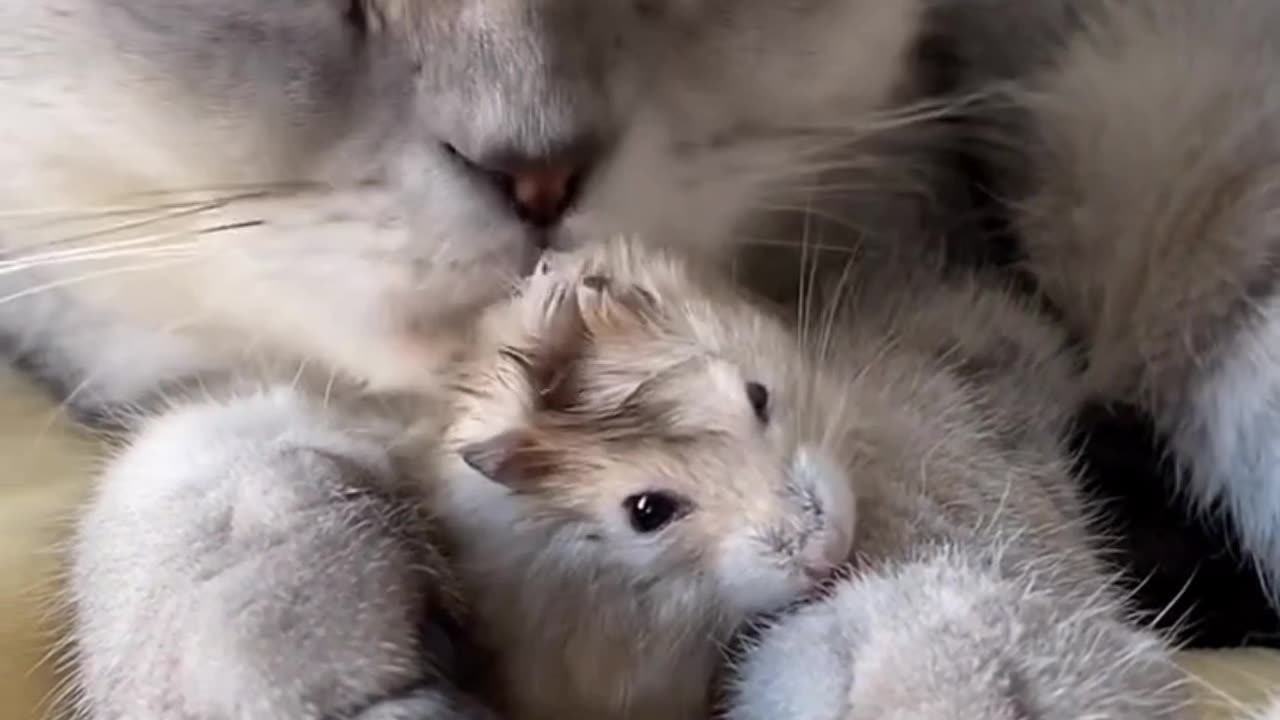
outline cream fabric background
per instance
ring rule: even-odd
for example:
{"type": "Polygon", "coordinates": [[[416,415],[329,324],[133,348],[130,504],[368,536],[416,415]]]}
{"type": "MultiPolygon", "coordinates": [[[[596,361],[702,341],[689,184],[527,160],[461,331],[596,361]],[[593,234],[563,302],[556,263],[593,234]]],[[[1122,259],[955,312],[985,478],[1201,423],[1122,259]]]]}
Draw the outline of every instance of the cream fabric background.
{"type": "MultiPolygon", "coordinates": [[[[102,449],[74,429],[42,394],[7,370],[0,371],[0,720],[46,720],[47,701],[58,687],[55,663],[47,658],[56,638],[59,620],[55,601],[59,572],[58,547],[65,538],[69,520],[86,491],[102,449]]],[[[1271,693],[1280,695],[1280,654],[1260,650],[1184,654],[1184,665],[1200,682],[1199,700],[1206,720],[1235,720],[1253,716],[1271,693]]]]}

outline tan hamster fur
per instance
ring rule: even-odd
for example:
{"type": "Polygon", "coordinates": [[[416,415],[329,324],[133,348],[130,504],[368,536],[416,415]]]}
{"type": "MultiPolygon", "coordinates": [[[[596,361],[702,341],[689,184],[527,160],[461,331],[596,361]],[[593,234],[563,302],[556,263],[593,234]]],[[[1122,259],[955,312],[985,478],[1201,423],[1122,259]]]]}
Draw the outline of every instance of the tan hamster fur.
{"type": "Polygon", "coordinates": [[[772,625],[743,660],[727,707],[734,718],[845,718],[849,702],[876,717],[1013,718],[1022,707],[1045,707],[1044,717],[1117,716],[1141,707],[1162,718],[1179,717],[1178,677],[1160,640],[1129,623],[1090,538],[1062,438],[1079,385],[1058,333],[994,286],[974,277],[950,282],[923,264],[851,270],[843,313],[807,318],[797,339],[779,318],[686,261],[623,241],[555,260],[488,326],[494,344],[462,378],[444,488],[431,502],[456,541],[459,573],[489,642],[504,655],[500,675],[508,711],[516,718],[700,718],[708,711],[705,688],[732,633],[759,613],[779,610],[821,587],[802,562],[846,547],[856,575],[829,588],[817,603],[772,625]],[[636,498],[660,498],[668,511],[655,528],[635,520],[636,498]]]}
{"type": "MultiPolygon", "coordinates": [[[[465,591],[476,606],[478,630],[502,659],[499,679],[507,710],[514,718],[704,718],[718,651],[745,619],[788,603],[816,586],[847,558],[856,523],[853,498],[833,462],[792,432],[802,409],[774,399],[775,384],[790,372],[785,352],[756,357],[729,339],[714,353],[686,339],[691,327],[665,313],[666,292],[694,293],[693,287],[632,287],[617,275],[633,268],[605,264],[598,279],[551,269],[531,279],[519,300],[490,317],[487,354],[465,369],[456,383],[458,402],[447,444],[459,451],[442,492],[430,501],[454,539],[465,591]]],[[[746,328],[782,348],[789,342],[784,325],[725,299],[706,320],[746,328]]]]}

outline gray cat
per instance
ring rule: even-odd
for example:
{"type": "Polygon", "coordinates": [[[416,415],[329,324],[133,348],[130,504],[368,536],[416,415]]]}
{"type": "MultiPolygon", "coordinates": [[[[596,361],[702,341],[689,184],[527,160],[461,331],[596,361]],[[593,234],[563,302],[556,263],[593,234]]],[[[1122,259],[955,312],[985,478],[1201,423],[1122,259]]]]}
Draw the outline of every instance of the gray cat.
{"type": "Polygon", "coordinates": [[[826,151],[894,123],[876,115],[913,91],[908,61],[921,8],[913,1],[836,0],[807,3],[596,0],[441,2],[430,0],[14,0],[0,10],[0,130],[6,139],[0,193],[6,263],[0,287],[0,325],[24,362],[87,408],[131,399],[157,383],[271,353],[305,357],[381,387],[420,387],[455,346],[475,309],[504,294],[546,251],[620,233],[667,239],[712,255],[728,252],[743,231],[759,234],[750,216],[780,206],[805,208],[833,163],[849,165],[826,151]]]}
{"type": "Polygon", "coordinates": [[[1280,88],[1274,70],[1280,66],[1280,5],[1266,0],[1231,0],[1209,3],[1196,0],[1063,0],[1020,3],[979,0],[951,3],[942,20],[957,30],[958,53],[973,73],[969,81],[997,88],[975,143],[997,171],[996,192],[1005,204],[1026,251],[1026,265],[1087,351],[1086,389],[1093,400],[1132,402],[1146,411],[1169,438],[1185,492],[1200,511],[1227,513],[1276,605],[1280,607],[1280,449],[1274,438],[1280,423],[1280,351],[1276,313],[1277,154],[1280,150],[1280,88]]]}
{"type": "MultiPolygon", "coordinates": [[[[541,253],[621,232],[720,256],[750,240],[792,242],[760,215],[779,208],[809,213],[804,236],[821,243],[849,225],[888,245],[914,240],[948,190],[933,191],[935,168],[915,154],[919,114],[902,110],[929,88],[914,55],[921,37],[942,33],[956,46],[969,88],[1000,80],[1009,100],[989,112],[1005,135],[983,138],[1005,168],[1034,268],[1090,349],[1089,381],[1098,395],[1142,400],[1172,432],[1201,497],[1226,497],[1263,569],[1280,568],[1273,542],[1280,513],[1268,450],[1267,220],[1270,31],[1280,20],[1265,1],[1135,0],[1129,3],[866,0],[725,0],[359,1],[13,0],[0,9],[0,123],[8,172],[0,182],[5,250],[0,325],[22,361],[89,413],[136,402],[163,382],[258,362],[304,360],[376,387],[421,389],[466,343],[469,316],[527,275],[541,253]],[[1188,272],[1188,262],[1202,237],[1223,237],[1204,254],[1213,272],[1188,272]]],[[[80,556],[82,621],[111,621],[96,602],[121,603],[123,636],[157,617],[154,601],[211,576],[279,540],[286,565],[332,570],[358,588],[423,586],[396,558],[422,544],[398,519],[400,477],[350,448],[349,431],[379,424],[319,410],[325,404],[273,393],[162,416],[112,468],[84,545],[141,574],[137,596],[92,582],[99,554],[80,556]],[[279,507],[318,511],[317,522],[248,524],[242,547],[215,533],[203,552],[182,534],[253,510],[265,490],[291,491],[279,507]],[[338,530],[367,532],[371,555],[323,566],[338,530]],[[318,488],[370,498],[369,504],[312,505],[318,488]],[[122,528],[143,518],[158,554],[146,555],[122,528]],[[164,498],[164,488],[191,489],[201,503],[134,507],[164,498]]],[[[402,618],[435,593],[406,592],[404,603],[363,617],[394,640],[383,661],[340,639],[331,653],[253,633],[283,623],[240,611],[256,602],[286,615],[296,594],[327,596],[301,574],[287,595],[255,575],[209,602],[209,616],[265,644],[208,646],[188,614],[154,625],[158,638],[194,641],[139,649],[166,672],[189,671],[199,687],[139,676],[111,634],[82,633],[81,650],[103,673],[85,697],[100,716],[322,717],[358,713],[434,712],[436,674],[403,658],[439,653],[379,612],[402,618]]],[[[337,605],[309,614],[316,628],[334,611],[337,605]]]]}

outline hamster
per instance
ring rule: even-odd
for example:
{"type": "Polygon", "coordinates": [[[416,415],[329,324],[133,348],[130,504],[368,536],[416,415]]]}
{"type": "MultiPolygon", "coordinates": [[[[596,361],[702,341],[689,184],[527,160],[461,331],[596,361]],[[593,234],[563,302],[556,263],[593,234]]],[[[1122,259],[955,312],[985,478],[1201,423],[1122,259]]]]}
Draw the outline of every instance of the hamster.
{"type": "MultiPolygon", "coordinates": [[[[652,292],[687,293],[684,287],[615,285],[610,277],[565,276],[556,261],[543,266],[513,303],[497,310],[481,325],[488,350],[459,372],[454,422],[446,434],[446,480],[430,504],[457,542],[457,565],[482,635],[501,654],[499,680],[510,716],[522,720],[561,718],[705,718],[720,648],[744,621],[813,591],[848,559],[855,528],[855,502],[840,466],[800,431],[812,422],[790,399],[775,400],[778,384],[799,384],[787,352],[757,353],[760,347],[788,347],[786,327],[729,302],[705,307],[714,314],[669,315],[652,292]],[[753,341],[734,336],[739,326],[753,341]]],[[[643,260],[609,270],[646,272],[643,260]]]]}
{"type": "MultiPolygon", "coordinates": [[[[900,597],[902,632],[887,627],[867,652],[910,682],[940,689],[936,699],[981,697],[984,711],[1013,712],[1024,697],[1009,698],[998,686],[954,687],[954,678],[1003,683],[1004,675],[973,676],[960,664],[989,655],[1036,663],[1026,697],[1071,698],[1085,707],[1118,707],[1074,667],[1132,656],[1130,669],[1105,668],[1115,683],[1157,703],[1173,688],[1167,645],[1125,618],[1091,536],[1062,439],[1077,394],[1074,370],[1054,329],[1011,300],[977,282],[952,283],[922,267],[873,266],[857,272],[848,313],[808,319],[798,331],[715,273],[671,253],[622,239],[547,261],[512,301],[481,321],[482,347],[460,372],[432,507],[452,542],[451,555],[485,643],[499,653],[496,681],[500,705],[515,720],[562,718],[705,718],[714,706],[726,648],[765,617],[816,603],[822,622],[802,619],[798,642],[784,620],[769,628],[746,660],[734,656],[727,707],[737,718],[841,718],[858,635],[844,632],[886,597],[900,597]],[[918,643],[947,628],[952,608],[994,603],[1003,609],[965,622],[946,653],[918,643]],[[1027,655],[1045,648],[999,643],[1007,626],[1044,631],[1060,658],[1027,655]],[[1051,398],[1019,391],[1038,376],[1051,398]],[[1057,621],[1084,631],[1055,633],[1057,621]]],[[[906,689],[890,673],[866,670],[869,702],[889,703],[906,689]]]]}

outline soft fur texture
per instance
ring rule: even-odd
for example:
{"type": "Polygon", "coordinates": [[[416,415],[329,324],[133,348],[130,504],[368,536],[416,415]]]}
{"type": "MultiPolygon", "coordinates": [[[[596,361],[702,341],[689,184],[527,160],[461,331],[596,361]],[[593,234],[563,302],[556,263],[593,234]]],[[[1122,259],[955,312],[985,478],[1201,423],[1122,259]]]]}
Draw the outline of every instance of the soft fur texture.
{"type": "MultiPolygon", "coordinates": [[[[472,315],[530,270],[544,246],[573,247],[619,231],[710,256],[745,242],[862,245],[871,252],[853,325],[853,373],[843,384],[879,378],[876,423],[897,423],[881,442],[957,483],[899,487],[904,503],[869,513],[860,496],[857,527],[869,571],[836,587],[827,601],[768,627],[742,671],[778,681],[743,683],[731,706],[742,716],[774,706],[807,718],[897,702],[904,682],[955,697],[919,712],[999,717],[1061,712],[1172,714],[1174,705],[1135,706],[1123,687],[1157,690],[1166,675],[1159,645],[1124,622],[1105,589],[1079,596],[1071,586],[1102,588],[1074,510],[1045,500],[1073,493],[1060,438],[1068,415],[1085,398],[1139,402],[1170,436],[1194,499],[1232,514],[1263,574],[1280,584],[1280,493],[1273,447],[1273,81],[1280,12],[1270,0],[931,0],[749,0],[485,0],[469,3],[216,0],[13,0],[0,7],[0,157],[11,170],[1,180],[0,326],[18,359],[88,413],[139,401],[195,374],[303,359],[331,379],[343,373],[375,385],[420,389],[465,347],[472,315]],[[997,296],[913,273],[887,250],[933,242],[953,228],[937,214],[951,199],[929,157],[931,137],[889,110],[930,88],[914,59],[917,38],[945,36],[959,87],[997,98],[978,107],[974,153],[991,166],[1033,274],[1083,346],[1088,365],[1078,389],[1052,331],[997,296]],[[547,174],[581,180],[569,209],[551,224],[522,222],[508,206],[519,187],[547,174]],[[981,488],[994,478],[1021,478],[1030,491],[950,499],[948,487],[981,488]],[[810,669],[839,658],[847,685],[809,686],[810,669]],[[900,624],[868,634],[866,613],[887,606],[908,611],[900,624]],[[1023,640],[1053,662],[1025,667],[1003,654],[1023,640]],[[801,663],[789,653],[813,633],[830,640],[801,663]],[[1107,669],[1104,683],[1071,682],[1073,666],[1107,669]],[[908,579],[954,592],[914,597],[908,579]],[[799,229],[760,211],[799,210],[799,229]],[[973,664],[935,673],[966,649],[973,664]],[[1007,542],[1021,521],[1033,542],[1007,542]],[[1007,502],[1040,508],[1004,517],[1007,502]]],[[[404,616],[451,584],[402,563],[423,542],[387,519],[401,476],[368,460],[384,441],[349,442],[348,431],[395,419],[325,408],[325,381],[263,395],[219,397],[154,419],[110,471],[84,526],[75,575],[88,702],[98,712],[228,713],[431,712],[418,688],[453,694],[437,673],[406,661],[426,647],[404,616]],[[291,642],[203,643],[173,649],[203,631],[181,619],[206,611],[239,629],[320,626],[332,606],[296,620],[272,588],[298,589],[334,571],[371,634],[387,640],[364,657],[343,636],[300,634],[337,665],[291,656],[291,642]],[[329,567],[315,557],[344,533],[371,533],[365,557],[329,567]],[[293,513],[240,527],[267,496],[302,514],[320,494],[316,522],[292,526],[293,513]],[[213,566],[268,561],[280,552],[290,571],[236,580],[213,566]],[[136,593],[121,593],[101,574],[116,566],[138,573],[136,593]],[[191,551],[186,536],[208,520],[222,541],[191,551]],[[354,516],[329,505],[327,492],[360,494],[354,516]],[[137,626],[155,621],[158,645],[131,645],[137,626]],[[233,665],[279,674],[269,692],[233,665]],[[363,581],[407,590],[369,601],[363,581]],[[151,663],[171,671],[158,681],[129,675],[151,663]],[[137,665],[94,661],[126,650],[137,665]],[[297,440],[295,454],[270,447],[280,437],[297,440]],[[186,490],[209,501],[172,504],[186,490]],[[289,539],[259,558],[255,546],[289,539]],[[226,595],[196,592],[227,582],[226,595]]],[[[784,264],[773,268],[777,292],[799,277],[784,264]]]]}
{"type": "Polygon", "coordinates": [[[1280,584],[1280,458],[1275,441],[1280,374],[1275,313],[1276,269],[1277,153],[1280,149],[1280,94],[1273,71],[1280,62],[1280,6],[1266,0],[1238,0],[1209,4],[1191,0],[1086,3],[1082,27],[1055,61],[1016,83],[1011,96],[1025,115],[1027,133],[1020,157],[1026,184],[1014,189],[1015,220],[1026,245],[1029,267],[1087,347],[1089,389],[1099,399],[1133,401],[1148,411],[1170,438],[1190,496],[1206,510],[1223,509],[1233,517],[1247,549],[1275,593],[1280,584]]]}
{"type": "Polygon", "coordinates": [[[872,132],[872,113],[911,93],[910,51],[921,8],[916,0],[827,0],[799,3],[662,0],[483,0],[464,4],[426,0],[148,0],[15,0],[0,7],[0,164],[15,169],[0,179],[0,246],[8,255],[0,284],[0,326],[28,365],[88,406],[131,399],[157,382],[281,349],[385,386],[428,384],[475,308],[504,294],[547,246],[564,248],[620,229],[716,253],[760,210],[807,206],[833,149],[872,132]],[[573,202],[554,222],[536,227],[511,210],[515,181],[547,169],[577,173],[573,202]]]}
{"type": "Polygon", "coordinates": [[[86,716],[100,719],[348,717],[369,720],[404,718],[483,718],[483,713],[451,689],[457,659],[451,634],[466,613],[417,500],[424,479],[415,469],[396,466],[385,450],[404,427],[385,406],[375,415],[344,404],[341,413],[289,386],[181,406],[147,426],[102,476],[76,534],[69,591],[75,613],[76,685],[70,699],[86,716]]]}
{"type": "MultiPolygon", "coordinates": [[[[759,480],[740,479],[742,500],[697,491],[673,478],[658,485],[692,494],[691,513],[666,530],[672,567],[628,539],[615,502],[649,483],[583,464],[572,486],[555,479],[555,456],[515,457],[504,478],[530,506],[501,498],[438,505],[488,649],[520,662],[498,674],[497,700],[510,717],[702,717],[716,651],[731,639],[725,631],[745,618],[803,598],[805,584],[782,583],[765,598],[727,579],[749,570],[764,584],[772,574],[766,542],[755,559],[701,587],[696,564],[737,555],[736,545],[773,537],[773,522],[787,521],[785,482],[792,460],[768,470],[761,438],[787,456],[800,449],[830,457],[835,469],[805,482],[849,484],[818,491],[828,515],[851,489],[858,511],[853,540],[854,574],[813,603],[766,626],[736,665],[727,705],[731,717],[840,718],[896,708],[915,717],[1070,717],[1128,711],[1169,719],[1189,713],[1179,674],[1160,640],[1129,621],[1087,534],[1062,440],[1078,385],[1055,330],[984,279],[947,280],[927,266],[866,266],[848,276],[850,316],[811,315],[799,337],[787,338],[771,318],[677,260],[622,243],[578,256],[565,273],[540,280],[610,294],[594,303],[587,356],[557,355],[568,391],[630,428],[656,422],[644,413],[667,406],[666,428],[706,444],[704,462],[732,473],[714,438],[743,443],[739,455],[758,453],[759,480]],[[681,393],[662,399],[663,374],[636,388],[615,372],[591,379],[613,351],[652,357],[658,348],[687,355],[689,372],[760,379],[772,392],[776,428],[759,428],[750,408],[681,393]],[[619,635],[571,635],[555,643],[540,633],[558,626],[622,628],[619,635]],[[1046,396],[1021,392],[1031,377],[1054,386],[1046,396]],[[671,673],[693,685],[689,695],[659,683],[671,673]],[[476,520],[513,511],[518,517],[477,529],[476,520]],[[541,529],[568,535],[539,543],[541,529]],[[644,310],[615,303],[626,294],[644,310]],[[505,537],[508,555],[489,544],[505,537]]],[[[83,526],[76,576],[88,705],[113,718],[152,709],[166,716],[273,717],[288,711],[323,717],[415,683],[407,665],[417,635],[392,628],[415,593],[395,573],[411,570],[375,542],[346,542],[336,558],[325,546],[327,517],[348,517],[344,494],[317,495],[306,504],[317,519],[289,525],[295,494],[329,476],[343,488],[367,476],[374,485],[400,487],[388,470],[409,467],[430,488],[438,421],[389,444],[400,461],[382,460],[339,419],[303,433],[328,416],[287,388],[164,416],[115,464],[83,526]],[[314,600],[308,619],[358,618],[381,637],[377,656],[360,654],[347,633],[304,633],[291,642],[276,619],[281,582],[314,600]],[[200,583],[203,553],[137,553],[139,537],[156,549],[209,542],[209,561],[275,538],[290,568],[316,568],[321,574],[236,573],[239,564],[200,583]],[[199,661],[198,682],[145,669],[156,652],[174,662],[199,661]],[[117,559],[133,558],[140,593],[122,593],[106,584],[117,559]],[[203,536],[196,509],[244,531],[239,543],[203,536]],[[138,645],[122,631],[138,615],[159,620],[162,634],[138,645]],[[154,582],[177,571],[200,591],[149,595],[154,582]],[[208,611],[218,614],[219,637],[244,637],[245,643],[207,642],[208,611]],[[180,474],[164,459],[176,451],[198,460],[180,474]],[[268,521],[262,501],[279,495],[284,516],[268,521]],[[150,523],[140,536],[134,523],[181,514],[189,521],[150,523]],[[248,605],[268,613],[237,616],[226,611],[248,605]],[[353,593],[335,592],[329,583],[345,578],[353,593]],[[289,469],[312,456],[323,466],[289,469]],[[123,651],[133,662],[101,664],[123,651]],[[174,504],[192,490],[199,505],[174,504]],[[348,670],[335,686],[332,662],[348,670]]],[[[478,429],[493,430],[495,413],[469,416],[464,408],[447,447],[472,447],[478,429]]],[[[688,473],[682,463],[662,465],[658,445],[627,466],[688,473]]],[[[455,489],[492,482],[461,470],[455,458],[444,486],[455,489]]],[[[519,318],[547,307],[546,296],[529,291],[514,301],[519,318]]],[[[587,437],[562,440],[570,463],[588,462],[587,437]]],[[[505,420],[521,428],[538,406],[515,404],[505,420]]],[[[378,531],[377,515],[349,527],[378,531]]],[[[273,555],[254,553],[239,562],[268,563],[273,555]]],[[[485,389],[462,384],[464,397],[485,389]]]]}
{"type": "Polygon", "coordinates": [[[1187,496],[1202,511],[1227,513],[1280,608],[1280,462],[1275,447],[1277,372],[1275,313],[1276,160],[1280,103],[1274,72],[1280,58],[1274,39],[1280,30],[1280,7],[1268,0],[1123,0],[1043,0],[1013,4],[995,0],[940,0],[940,25],[948,26],[961,87],[981,88],[996,99],[979,112],[978,135],[968,140],[991,170],[991,188],[1023,246],[1025,266],[1087,351],[1089,393],[1094,401],[1136,404],[1168,435],[1187,496]]]}
{"type": "MultiPolygon", "coordinates": [[[[92,485],[94,459],[106,449],[99,443],[87,441],[66,422],[55,418],[57,405],[19,376],[0,373],[0,447],[8,461],[0,471],[0,614],[0,706],[5,708],[7,720],[49,720],[50,700],[58,695],[54,662],[48,657],[51,645],[61,636],[62,618],[49,618],[49,608],[60,585],[59,558],[47,548],[62,537],[77,503],[92,485]]],[[[1197,718],[1204,720],[1253,720],[1280,683],[1280,653],[1257,649],[1179,653],[1179,662],[1197,680],[1190,686],[1196,696],[1197,718]]]]}
{"type": "Polygon", "coordinates": [[[447,444],[473,467],[448,459],[441,489],[428,501],[455,542],[460,577],[476,609],[478,631],[499,654],[501,689],[514,717],[544,720],[567,717],[636,718],[704,718],[718,654],[742,623],[759,613],[778,609],[816,586],[848,558],[856,531],[856,503],[843,466],[830,452],[806,391],[808,377],[784,325],[745,304],[722,283],[701,282],[660,258],[637,255],[620,243],[608,252],[552,260],[511,305],[494,311],[476,356],[460,371],[447,444]],[[632,526],[627,500],[647,494],[668,498],[677,506],[670,521],[651,533],[632,526]],[[759,382],[761,405],[753,407],[747,384],[759,382]]]}
{"type": "Polygon", "coordinates": [[[536,377],[540,361],[555,363],[554,388],[516,394],[504,413],[493,409],[491,382],[464,375],[463,444],[513,426],[519,435],[501,480],[514,497],[472,475],[448,475],[451,493],[484,494],[488,502],[437,505],[463,547],[461,572],[475,579],[481,624],[516,662],[504,675],[517,689],[517,717],[705,717],[696,692],[679,708],[677,687],[711,670],[705,656],[727,641],[723,627],[802,598],[803,585],[769,598],[788,557],[769,548],[803,517],[786,483],[817,482],[817,534],[840,527],[850,510],[836,511],[841,494],[852,491],[854,579],[838,582],[822,601],[772,624],[740,663],[727,704],[730,718],[963,718],[1112,716],[1126,711],[1171,718],[1185,714],[1178,675],[1159,640],[1129,625],[1087,534],[1062,443],[1079,386],[1062,337],[997,286],[978,278],[947,279],[927,265],[858,264],[844,277],[848,298],[829,298],[831,311],[807,317],[798,337],[786,337],[775,318],[684,263],[621,243],[566,263],[517,301],[536,319],[531,342],[518,332],[502,348],[524,354],[536,377]],[[689,512],[651,539],[619,525],[626,496],[644,490],[668,490],[689,499],[689,512]],[[764,423],[752,415],[741,387],[750,379],[768,387],[773,410],[764,423]],[[811,479],[792,470],[795,456],[824,457],[831,470],[811,479]],[[544,337],[567,305],[581,317],[567,336],[544,337]],[[577,703],[577,689],[612,693],[612,707],[577,703]],[[721,558],[758,543],[752,561],[722,570],[721,558]],[[581,628],[558,641],[549,628],[581,628]],[[1033,378],[1045,393],[1024,393],[1033,378]],[[651,544],[663,555],[635,554],[651,544]],[[518,703],[536,697],[533,714],[518,703]],[[515,607],[500,599],[529,598],[515,607]]]}

